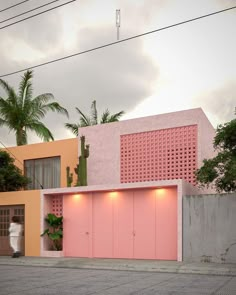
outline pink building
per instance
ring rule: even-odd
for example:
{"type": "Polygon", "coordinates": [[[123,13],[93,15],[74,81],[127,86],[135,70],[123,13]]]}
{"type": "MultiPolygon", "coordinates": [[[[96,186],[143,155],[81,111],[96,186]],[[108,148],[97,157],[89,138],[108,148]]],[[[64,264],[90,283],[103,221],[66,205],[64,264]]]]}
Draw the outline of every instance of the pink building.
{"type": "Polygon", "coordinates": [[[114,123],[82,128],[79,133],[86,136],[86,142],[90,144],[90,157],[88,163],[88,181],[90,185],[97,184],[108,184],[127,183],[159,180],[184,179],[190,183],[195,184],[194,172],[196,168],[200,167],[203,159],[211,157],[213,153],[213,148],[212,143],[215,133],[214,129],[201,108],[129,120],[114,123]]]}
{"type": "MultiPolygon", "coordinates": [[[[201,166],[202,160],[213,156],[213,148],[212,143],[215,132],[212,126],[201,109],[189,110],[159,115],[82,128],[79,135],[85,135],[86,143],[90,145],[90,155],[88,159],[88,186],[68,188],[42,190],[42,219],[49,212],[61,212],[64,217],[63,256],[149,259],[182,260],[182,195],[200,192],[195,187],[194,171],[201,166]]],[[[41,249],[41,255],[51,255],[47,250],[47,244],[42,240],[41,249]]],[[[45,226],[42,222],[42,231],[45,226]]]]}

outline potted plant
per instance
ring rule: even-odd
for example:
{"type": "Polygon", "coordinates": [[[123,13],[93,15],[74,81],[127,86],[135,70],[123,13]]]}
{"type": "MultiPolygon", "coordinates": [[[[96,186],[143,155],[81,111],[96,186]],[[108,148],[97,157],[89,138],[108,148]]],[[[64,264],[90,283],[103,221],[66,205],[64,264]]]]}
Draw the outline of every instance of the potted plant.
{"type": "Polygon", "coordinates": [[[41,236],[48,236],[51,245],[50,250],[58,251],[62,251],[62,247],[63,229],[63,216],[58,217],[55,214],[49,213],[45,219],[46,222],[49,227],[45,229],[41,236]]]}

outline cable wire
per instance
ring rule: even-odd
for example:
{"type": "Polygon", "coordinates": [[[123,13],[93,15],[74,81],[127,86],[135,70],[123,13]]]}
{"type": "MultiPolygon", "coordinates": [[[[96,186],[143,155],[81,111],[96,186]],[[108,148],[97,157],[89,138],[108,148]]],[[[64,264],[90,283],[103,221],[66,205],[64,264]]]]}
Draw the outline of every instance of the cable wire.
{"type": "Polygon", "coordinates": [[[12,72],[6,74],[0,75],[0,78],[12,75],[31,69],[37,68],[43,66],[63,60],[80,55],[94,51],[114,45],[134,39],[154,33],[164,30],[168,29],[188,23],[201,19],[218,14],[231,10],[235,9],[236,7],[236,6],[232,7],[214,12],[194,18],[177,23],[167,26],[150,31],[127,38],[123,39],[103,45],[86,50],[76,53],[69,55],[56,59],[36,65],[19,70],[12,72]]]}
{"type": "MultiPolygon", "coordinates": [[[[23,168],[24,166],[24,164],[10,151],[0,140],[0,144],[12,155],[15,159],[16,160],[22,165],[23,168]]],[[[40,185],[41,189],[43,189],[43,186],[35,176],[35,174],[34,176],[31,172],[31,176],[36,180],[39,185],[40,185]]]]}
{"type": "Polygon", "coordinates": [[[0,21],[0,23],[3,23],[18,17],[26,14],[33,11],[37,10],[41,8],[49,5],[56,2],[60,1],[62,0],[56,0],[49,2],[45,4],[32,9],[26,11],[17,15],[11,17],[4,20],[0,21]]]}
{"type": "Polygon", "coordinates": [[[73,0],[69,1],[54,7],[43,11],[38,13],[22,19],[18,21],[14,22],[4,26],[0,27],[0,30],[11,26],[24,21],[32,18],[45,13],[58,8],[64,6],[73,2],[78,1],[76,0],[73,0]]]}
{"type": "Polygon", "coordinates": [[[15,7],[20,5],[26,2],[31,1],[32,0],[26,0],[24,1],[23,1],[8,7],[4,9],[0,10],[0,13],[15,7]]]}

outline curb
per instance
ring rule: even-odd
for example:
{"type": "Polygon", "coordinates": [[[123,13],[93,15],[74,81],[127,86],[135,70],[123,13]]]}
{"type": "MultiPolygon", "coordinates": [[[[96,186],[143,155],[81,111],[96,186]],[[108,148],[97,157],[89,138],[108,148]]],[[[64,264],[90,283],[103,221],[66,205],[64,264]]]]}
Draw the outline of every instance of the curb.
{"type": "Polygon", "coordinates": [[[148,262],[144,261],[143,263],[139,261],[135,265],[135,261],[119,263],[108,261],[108,263],[104,263],[104,261],[100,261],[98,260],[94,261],[90,259],[86,260],[75,260],[71,259],[67,261],[58,259],[44,259],[40,261],[40,258],[35,259],[31,259],[23,257],[12,260],[8,257],[0,257],[0,265],[9,266],[15,266],[38,267],[58,268],[73,269],[88,269],[107,270],[126,271],[149,272],[171,273],[188,274],[207,275],[230,276],[236,276],[236,264],[226,264],[228,265],[220,264],[203,264],[185,263],[187,264],[181,263],[179,266],[177,261],[176,265],[174,264],[165,265],[164,266],[165,262],[161,262],[162,265],[158,265],[158,263],[154,262],[148,262]]]}

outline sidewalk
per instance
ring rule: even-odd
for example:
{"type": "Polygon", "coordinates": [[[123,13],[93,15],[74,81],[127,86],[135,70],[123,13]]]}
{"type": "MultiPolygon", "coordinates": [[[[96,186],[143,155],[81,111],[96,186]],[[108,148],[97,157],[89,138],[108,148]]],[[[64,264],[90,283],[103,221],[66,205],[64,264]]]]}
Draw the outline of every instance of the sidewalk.
{"type": "Polygon", "coordinates": [[[27,257],[13,258],[5,256],[0,256],[0,267],[6,265],[30,266],[51,267],[55,268],[92,269],[117,270],[140,271],[154,272],[177,273],[200,274],[215,275],[232,276],[236,276],[236,264],[201,263],[180,262],[172,261],[142,260],[116,259],[109,259],[87,258],[57,258],[35,257],[27,257]]]}

